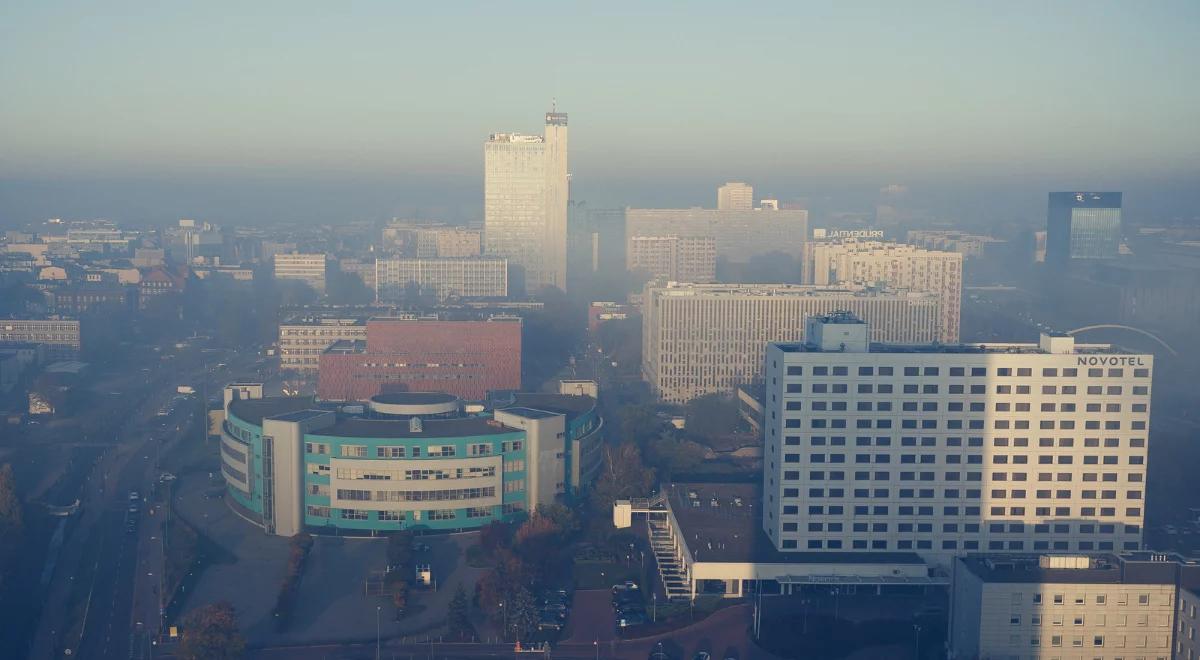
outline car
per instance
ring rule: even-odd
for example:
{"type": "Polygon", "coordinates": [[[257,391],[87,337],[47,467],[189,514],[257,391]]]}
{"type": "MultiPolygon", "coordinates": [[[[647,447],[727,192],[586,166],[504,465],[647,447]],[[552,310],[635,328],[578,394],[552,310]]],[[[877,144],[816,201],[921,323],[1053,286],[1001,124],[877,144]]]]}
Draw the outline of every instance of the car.
{"type": "Polygon", "coordinates": [[[136,490],[131,490],[128,494],[128,499],[130,502],[140,500],[140,493],[136,490]]]}
{"type": "Polygon", "coordinates": [[[548,613],[544,613],[539,617],[538,626],[538,630],[551,630],[560,631],[564,626],[564,621],[558,617],[548,613]]]}
{"type": "Polygon", "coordinates": [[[645,624],[647,620],[644,612],[638,612],[630,612],[618,617],[616,624],[618,629],[622,629],[645,624]]]}
{"type": "Polygon", "coordinates": [[[614,594],[623,591],[634,591],[639,589],[637,583],[631,580],[626,580],[625,582],[613,585],[612,590],[614,594]]]}
{"type": "Polygon", "coordinates": [[[706,651],[697,651],[693,656],[693,660],[711,660],[711,654],[706,651]]]}
{"type": "Polygon", "coordinates": [[[640,603],[632,603],[615,608],[615,614],[617,618],[621,618],[627,615],[633,614],[637,614],[644,617],[646,614],[646,610],[644,604],[640,603]]]}
{"type": "Polygon", "coordinates": [[[421,542],[414,542],[412,545],[412,550],[415,552],[427,552],[431,551],[431,547],[429,544],[421,542]]]}

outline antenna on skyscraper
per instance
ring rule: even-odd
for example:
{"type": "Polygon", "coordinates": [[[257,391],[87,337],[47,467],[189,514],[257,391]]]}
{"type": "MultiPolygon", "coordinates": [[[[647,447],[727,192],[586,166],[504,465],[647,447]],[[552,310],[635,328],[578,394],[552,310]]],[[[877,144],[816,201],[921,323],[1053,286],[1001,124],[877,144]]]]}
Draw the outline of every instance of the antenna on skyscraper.
{"type": "Polygon", "coordinates": [[[556,113],[557,109],[556,98],[552,97],[552,113],[556,113]]]}

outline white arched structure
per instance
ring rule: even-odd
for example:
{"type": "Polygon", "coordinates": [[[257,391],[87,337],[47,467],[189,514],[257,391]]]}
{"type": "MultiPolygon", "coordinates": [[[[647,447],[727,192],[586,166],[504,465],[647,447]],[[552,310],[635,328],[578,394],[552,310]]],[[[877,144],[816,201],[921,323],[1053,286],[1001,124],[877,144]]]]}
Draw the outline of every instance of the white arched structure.
{"type": "Polygon", "coordinates": [[[1178,352],[1166,342],[1156,335],[1145,330],[1132,326],[1116,324],[1097,324],[1083,327],[1068,331],[1066,334],[1071,335],[1093,330],[1102,329],[1120,329],[1134,332],[1150,338],[1167,350],[1172,356],[1177,356],[1178,352]]]}

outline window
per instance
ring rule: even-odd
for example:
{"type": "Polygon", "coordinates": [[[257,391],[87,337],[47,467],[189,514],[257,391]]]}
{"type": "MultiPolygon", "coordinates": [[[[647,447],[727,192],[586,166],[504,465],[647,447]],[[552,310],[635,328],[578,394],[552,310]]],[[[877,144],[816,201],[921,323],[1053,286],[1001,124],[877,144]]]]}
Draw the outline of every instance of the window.
{"type": "Polygon", "coordinates": [[[346,457],[365,458],[367,455],[367,448],[363,445],[341,445],[341,456],[346,457]]]}

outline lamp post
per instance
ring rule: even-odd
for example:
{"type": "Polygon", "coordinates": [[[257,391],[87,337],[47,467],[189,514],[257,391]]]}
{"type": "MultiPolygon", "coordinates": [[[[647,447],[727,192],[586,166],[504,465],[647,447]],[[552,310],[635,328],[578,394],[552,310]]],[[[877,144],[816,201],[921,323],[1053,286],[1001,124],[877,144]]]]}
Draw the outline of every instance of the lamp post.
{"type": "Polygon", "coordinates": [[[920,636],[921,628],[919,624],[912,624],[915,632],[915,641],[914,660],[919,660],[920,656],[920,636]]]}
{"type": "Polygon", "coordinates": [[[376,643],[376,652],[375,656],[376,660],[380,660],[381,651],[380,646],[380,622],[381,606],[377,605],[376,612],[377,616],[376,617],[377,630],[376,643]]]}
{"type": "Polygon", "coordinates": [[[652,621],[656,623],[656,610],[657,592],[652,592],[652,621]]]}

